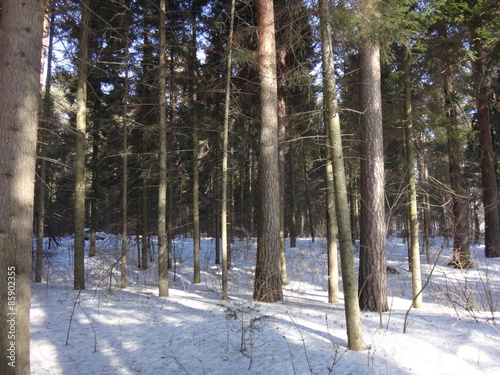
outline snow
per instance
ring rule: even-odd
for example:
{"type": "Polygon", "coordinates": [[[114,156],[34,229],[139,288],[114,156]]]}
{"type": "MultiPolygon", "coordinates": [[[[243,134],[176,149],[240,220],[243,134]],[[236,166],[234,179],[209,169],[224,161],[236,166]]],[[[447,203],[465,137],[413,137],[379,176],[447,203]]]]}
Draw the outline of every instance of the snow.
{"type": "Polygon", "coordinates": [[[399,272],[388,274],[388,297],[390,311],[385,313],[361,312],[367,350],[358,352],[348,351],[343,304],[327,303],[326,245],[324,240],[299,239],[297,248],[287,248],[287,266],[290,283],[284,287],[284,302],[271,304],[254,302],[252,298],[256,240],[237,240],[232,250],[232,266],[229,276],[229,300],[221,301],[221,267],[214,264],[215,241],[209,238],[202,239],[202,283],[192,284],[192,238],[178,238],[175,242],[175,270],[169,270],[170,297],[158,297],[156,264],[152,261],[148,270],[137,270],[137,245],[135,239],[130,241],[127,288],[119,289],[120,236],[101,234],[96,258],[86,258],[86,289],[80,292],[73,290],[72,238],[65,238],[47,251],[44,267],[44,282],[33,285],[31,316],[31,372],[38,375],[73,374],[189,374],[193,375],[226,374],[351,374],[500,374],[500,334],[498,329],[500,294],[500,259],[486,259],[483,246],[472,247],[475,267],[466,271],[447,266],[451,253],[449,243],[437,238],[433,240],[432,265],[422,264],[423,284],[432,275],[424,293],[424,308],[409,311],[404,334],[405,316],[411,305],[411,274],[408,270],[405,246],[400,238],[390,238],[387,250],[388,264],[399,272]]]}

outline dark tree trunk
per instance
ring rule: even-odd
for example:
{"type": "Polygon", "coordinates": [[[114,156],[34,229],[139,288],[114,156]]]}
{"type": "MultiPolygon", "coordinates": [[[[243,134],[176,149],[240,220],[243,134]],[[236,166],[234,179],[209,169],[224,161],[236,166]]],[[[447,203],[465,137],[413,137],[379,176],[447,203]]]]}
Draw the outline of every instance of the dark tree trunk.
{"type": "Polygon", "coordinates": [[[473,45],[478,58],[474,61],[473,66],[476,77],[476,98],[479,133],[479,140],[481,155],[481,172],[483,192],[483,198],[485,229],[485,249],[486,257],[500,257],[500,228],[499,205],[497,178],[494,163],[494,155],[491,136],[491,128],[489,118],[489,110],[486,95],[486,86],[484,82],[484,72],[485,68],[482,56],[482,47],[479,41],[475,41],[473,45]]]}

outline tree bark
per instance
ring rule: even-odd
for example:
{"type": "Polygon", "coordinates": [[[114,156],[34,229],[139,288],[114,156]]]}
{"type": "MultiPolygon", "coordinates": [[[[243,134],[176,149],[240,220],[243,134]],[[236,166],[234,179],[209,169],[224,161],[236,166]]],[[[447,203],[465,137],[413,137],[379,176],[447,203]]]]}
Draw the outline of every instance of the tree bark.
{"type": "Polygon", "coordinates": [[[74,246],[74,290],[85,289],[84,255],[85,239],[84,241],[85,229],[85,196],[86,192],[85,185],[85,158],[86,148],[87,92],[88,56],[89,22],[91,13],[89,0],[83,0],[80,26],[78,72],[77,101],[76,136],[76,151],[74,172],[75,176],[75,223],[74,246]]]}
{"type": "Polygon", "coordinates": [[[280,206],[279,185],[277,100],[276,54],[275,39],[273,0],[257,0],[258,22],[258,43],[261,111],[260,116],[261,123],[259,169],[259,229],[254,289],[254,299],[264,302],[275,302],[283,299],[280,259],[280,219],[279,212],[280,206]]]}
{"type": "Polygon", "coordinates": [[[191,57],[190,62],[191,76],[190,97],[191,101],[190,106],[191,117],[193,132],[192,136],[193,148],[193,156],[192,165],[193,169],[192,182],[193,195],[192,193],[193,215],[193,283],[197,284],[201,282],[200,273],[200,218],[199,213],[200,211],[199,204],[199,125],[197,104],[198,100],[197,91],[197,82],[198,78],[197,69],[197,54],[196,36],[197,32],[196,19],[197,9],[192,9],[191,31],[191,57]]]}
{"type": "MultiPolygon", "coordinates": [[[[383,144],[382,109],[380,63],[380,48],[376,41],[363,40],[360,45],[361,79],[361,105],[363,113],[362,134],[361,189],[360,254],[359,283],[359,296],[361,309],[366,310],[384,312],[388,310],[387,297],[386,252],[385,184],[383,144]]],[[[368,18],[379,0],[365,0],[363,11],[368,18]]]]}
{"type": "Polygon", "coordinates": [[[159,131],[160,137],[159,164],[159,187],[158,210],[158,275],[159,297],[165,297],[169,295],[169,291],[167,270],[168,268],[166,242],[167,197],[167,134],[166,111],[166,102],[165,98],[166,90],[166,27],[165,23],[166,19],[166,0],[160,0],[159,33],[160,36],[158,73],[159,79],[159,131]]]}
{"type": "Polygon", "coordinates": [[[336,97],[333,52],[329,22],[328,0],[319,0],[322,47],[323,85],[325,106],[324,111],[324,116],[328,132],[328,138],[331,149],[330,155],[332,163],[332,170],[334,178],[335,202],[341,263],[341,268],[345,302],[345,313],[347,325],[348,347],[352,350],[364,350],[363,336],[355,272],[350,219],[342,143],[337,101],[336,97]]]}
{"type": "Polygon", "coordinates": [[[411,82],[409,62],[410,57],[409,52],[406,48],[404,54],[403,66],[404,100],[405,122],[405,139],[406,165],[407,169],[406,173],[408,192],[408,200],[409,244],[411,255],[412,265],[411,269],[412,273],[412,287],[413,307],[418,308],[422,307],[422,286],[421,279],[420,256],[419,235],[418,214],[415,171],[414,142],[411,99],[411,82]]]}
{"type": "Polygon", "coordinates": [[[52,66],[53,44],[54,35],[53,31],[54,13],[52,12],[50,18],[48,29],[49,34],[48,39],[47,58],[47,67],[43,103],[42,114],[44,123],[40,122],[38,131],[40,144],[39,151],[40,158],[39,163],[40,168],[38,174],[38,197],[37,220],[36,264],[35,269],[35,282],[42,282],[43,260],[43,245],[45,226],[47,184],[46,180],[47,172],[47,138],[46,133],[51,123],[51,100],[52,66]]]}
{"type": "MultiPolygon", "coordinates": [[[[462,170],[462,163],[463,153],[460,138],[460,130],[458,127],[458,109],[456,104],[451,100],[454,95],[454,91],[451,72],[449,66],[445,66],[443,70],[443,80],[444,102],[448,121],[446,130],[448,139],[448,153],[450,178],[452,193],[451,201],[453,218],[452,229],[454,240],[452,265],[458,268],[468,268],[472,266],[472,262],[470,256],[470,249],[468,223],[467,216],[467,207],[465,201],[466,193],[464,188],[464,184],[462,170]]],[[[440,30],[441,36],[446,36],[444,28],[440,30]]]]}
{"type": "Polygon", "coordinates": [[[286,84],[284,75],[286,69],[285,52],[282,48],[277,51],[277,71],[279,84],[278,89],[278,107],[277,111],[278,115],[278,156],[279,168],[280,198],[280,209],[279,213],[280,217],[280,255],[282,279],[283,286],[284,285],[288,284],[285,248],[285,165],[285,146],[287,122],[287,114],[285,92],[285,86],[286,84]]]}
{"type": "Polygon", "coordinates": [[[40,89],[39,85],[44,11],[44,0],[3,0],[3,14],[0,24],[0,205],[0,278],[2,287],[0,291],[0,363],[0,373],[7,375],[24,375],[30,373],[30,321],[29,316],[31,291],[32,241],[33,229],[32,222],[33,214],[38,114],[40,103],[40,89]],[[14,328],[15,337],[11,336],[14,328]]]}
{"type": "Polygon", "coordinates": [[[222,154],[222,171],[221,182],[222,186],[221,199],[221,223],[222,267],[222,299],[224,300],[228,299],[228,258],[227,227],[227,199],[228,177],[228,158],[229,136],[229,121],[230,99],[232,64],[232,55],[233,31],[235,7],[235,0],[231,0],[230,11],[230,25],[228,39],[226,70],[225,93],[224,116],[222,154]]]}
{"type": "Polygon", "coordinates": [[[127,47],[125,61],[125,73],[124,98],[122,140],[122,199],[121,203],[122,217],[122,227],[121,250],[121,282],[120,284],[121,288],[125,288],[127,284],[127,264],[128,242],[128,96],[129,84],[128,49],[129,39],[126,42],[127,47]]]}
{"type": "MultiPolygon", "coordinates": [[[[497,177],[494,164],[494,155],[491,136],[491,128],[489,118],[489,109],[486,96],[487,90],[485,83],[485,68],[481,43],[474,38],[473,47],[476,54],[476,59],[473,63],[473,67],[475,75],[475,92],[477,109],[479,133],[479,141],[481,156],[481,176],[483,192],[483,199],[485,230],[485,251],[486,257],[500,257],[500,224],[499,203],[497,177]]],[[[476,33],[472,33],[473,38],[476,33]]]]}

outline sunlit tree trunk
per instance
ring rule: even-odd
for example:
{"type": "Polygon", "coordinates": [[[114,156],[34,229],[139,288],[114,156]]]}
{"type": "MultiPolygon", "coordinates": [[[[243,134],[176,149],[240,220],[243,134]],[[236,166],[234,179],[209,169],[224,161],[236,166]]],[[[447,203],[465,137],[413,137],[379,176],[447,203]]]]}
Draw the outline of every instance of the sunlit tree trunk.
{"type": "Polygon", "coordinates": [[[363,350],[365,346],[363,336],[358,296],[358,291],[354,266],[354,258],[352,244],[351,226],[348,202],[346,181],[338,107],[336,95],[335,75],[328,6],[328,0],[320,0],[319,4],[322,47],[323,84],[324,102],[324,116],[326,125],[328,129],[328,138],[331,149],[330,155],[332,163],[332,171],[334,179],[335,205],[338,229],[338,235],[341,259],[341,266],[345,305],[345,313],[347,325],[348,347],[352,350],[363,350]]]}
{"type": "MultiPolygon", "coordinates": [[[[387,297],[386,252],[385,184],[385,175],[383,145],[382,108],[380,63],[380,49],[378,42],[365,39],[360,44],[359,52],[360,56],[361,94],[361,109],[363,113],[362,124],[361,195],[360,248],[359,291],[360,309],[383,312],[388,310],[387,297]]],[[[379,0],[364,0],[362,4],[362,13],[369,19],[379,0]]]]}
{"type": "Polygon", "coordinates": [[[254,299],[264,302],[275,302],[283,299],[280,258],[280,214],[278,147],[278,137],[276,57],[273,0],[257,0],[258,24],[258,47],[259,61],[261,113],[260,118],[261,123],[259,167],[259,227],[254,292],[254,299]]]}
{"type": "Polygon", "coordinates": [[[228,262],[227,219],[227,199],[228,177],[228,158],[229,136],[229,122],[230,96],[232,65],[232,54],[233,32],[235,5],[235,0],[231,0],[230,11],[230,25],[228,39],[226,71],[225,94],[224,117],[224,122],[222,139],[222,155],[221,198],[221,225],[220,230],[221,234],[222,270],[222,300],[228,299],[228,262]]]}
{"type": "Polygon", "coordinates": [[[85,159],[86,148],[87,96],[88,56],[89,22],[91,12],[89,6],[90,0],[83,0],[80,26],[78,72],[77,101],[76,134],[76,150],[74,174],[75,174],[75,223],[74,246],[74,289],[85,289],[84,257],[85,233],[85,159]]]}
{"type": "Polygon", "coordinates": [[[3,0],[3,13],[0,23],[0,223],[0,278],[2,287],[0,289],[0,372],[6,375],[23,375],[30,374],[30,312],[33,223],[33,214],[38,115],[40,103],[40,90],[39,86],[44,12],[44,1],[36,0],[3,0]]]}

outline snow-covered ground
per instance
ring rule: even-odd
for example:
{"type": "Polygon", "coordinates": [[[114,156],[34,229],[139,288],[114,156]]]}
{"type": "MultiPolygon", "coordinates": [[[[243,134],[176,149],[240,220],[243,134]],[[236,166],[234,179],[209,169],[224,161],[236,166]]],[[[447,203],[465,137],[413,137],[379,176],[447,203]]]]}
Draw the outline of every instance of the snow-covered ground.
{"type": "Polygon", "coordinates": [[[202,240],[202,283],[192,284],[192,239],[175,240],[176,268],[169,273],[170,298],[159,298],[157,290],[157,270],[153,261],[148,270],[137,270],[137,244],[131,240],[128,271],[129,287],[119,289],[119,270],[120,237],[102,234],[98,244],[98,255],[92,259],[86,258],[87,289],[79,293],[72,288],[72,243],[70,238],[61,239],[60,246],[52,248],[44,262],[44,283],[33,285],[31,317],[31,374],[166,374],[208,375],[213,374],[346,374],[453,374],[500,374],[500,259],[485,259],[483,247],[472,248],[476,268],[462,271],[447,266],[451,252],[449,245],[438,239],[433,241],[432,258],[438,265],[423,265],[423,283],[434,270],[424,292],[424,308],[409,311],[404,334],[405,316],[411,304],[411,277],[406,260],[407,251],[401,239],[391,239],[388,243],[387,254],[389,265],[399,273],[388,273],[390,312],[384,313],[362,312],[366,350],[359,352],[347,351],[344,305],[327,303],[325,240],[300,239],[297,248],[287,248],[287,266],[290,283],[284,287],[285,301],[276,304],[258,303],[252,300],[256,242],[252,240],[237,241],[233,247],[229,284],[230,300],[221,301],[220,266],[214,264],[215,241],[208,238],[202,240]]]}

